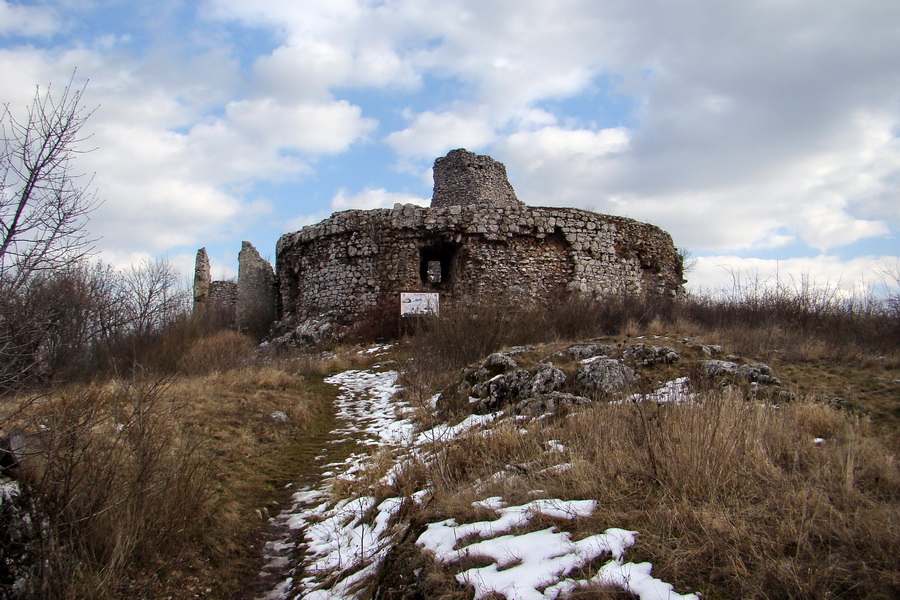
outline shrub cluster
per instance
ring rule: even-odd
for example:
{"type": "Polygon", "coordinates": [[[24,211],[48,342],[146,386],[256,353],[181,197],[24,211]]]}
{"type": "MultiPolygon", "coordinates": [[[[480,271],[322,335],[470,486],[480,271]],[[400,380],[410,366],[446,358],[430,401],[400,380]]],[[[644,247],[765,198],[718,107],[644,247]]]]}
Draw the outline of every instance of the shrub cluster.
{"type": "Polygon", "coordinates": [[[37,402],[18,420],[26,432],[23,458],[16,468],[17,476],[27,484],[43,514],[40,581],[31,582],[29,598],[103,598],[115,590],[138,565],[146,568],[177,557],[185,542],[200,533],[210,506],[208,492],[211,473],[198,447],[202,439],[180,425],[179,406],[166,396],[167,382],[161,380],[126,385],[119,383],[74,387],[37,402]]]}
{"type": "Polygon", "coordinates": [[[0,278],[0,394],[21,390],[29,386],[66,381],[88,381],[97,375],[128,374],[140,366],[149,355],[148,350],[166,331],[185,321],[188,315],[188,293],[180,286],[178,272],[165,259],[145,263],[122,272],[102,263],[75,262],[57,270],[36,273],[23,283],[15,285],[0,278]]]}

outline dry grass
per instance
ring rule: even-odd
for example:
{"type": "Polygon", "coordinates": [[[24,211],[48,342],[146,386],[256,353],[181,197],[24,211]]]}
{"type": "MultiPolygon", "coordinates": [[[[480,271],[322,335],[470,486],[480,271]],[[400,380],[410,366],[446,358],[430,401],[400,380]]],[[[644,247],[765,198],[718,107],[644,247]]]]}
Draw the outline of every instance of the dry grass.
{"type": "Polygon", "coordinates": [[[190,375],[196,375],[219,371],[226,371],[234,368],[247,361],[252,356],[254,349],[253,340],[248,336],[233,330],[224,330],[206,337],[202,337],[196,340],[181,357],[178,363],[178,370],[182,373],[190,375]]]}
{"type": "MultiPolygon", "coordinates": [[[[639,530],[642,536],[628,559],[653,561],[656,575],[685,589],[700,589],[710,598],[896,597],[900,583],[895,557],[900,549],[900,510],[896,386],[900,358],[897,316],[869,306],[848,306],[822,297],[772,296],[656,302],[625,298],[602,302],[578,297],[564,298],[551,307],[457,304],[423,323],[401,351],[412,357],[401,381],[420,415],[435,419],[429,400],[434,392],[458,384],[463,368],[506,346],[537,343],[532,362],[572,339],[600,338],[613,343],[641,335],[692,336],[752,359],[768,361],[799,400],[778,408],[751,403],[709,385],[697,403],[678,405],[596,403],[576,413],[527,422],[502,421],[486,436],[473,434],[434,449],[440,459],[409,461],[391,490],[378,483],[392,462],[387,452],[375,458],[365,477],[337,493],[405,495],[431,484],[437,492],[428,507],[403,515],[416,525],[441,517],[482,519],[470,502],[496,494],[512,503],[529,501],[538,488],[547,496],[597,499],[601,508],[574,533],[586,535],[614,526],[639,530]],[[836,396],[852,409],[837,411],[824,403],[836,396]],[[549,440],[561,442],[566,452],[550,451],[549,440]]],[[[155,341],[157,358],[134,371],[180,373],[179,378],[74,386],[31,405],[14,419],[34,431],[47,426],[49,454],[34,478],[52,513],[61,544],[51,557],[53,579],[41,593],[47,598],[233,598],[255,572],[265,515],[286,498],[285,485],[301,478],[317,451],[307,432],[332,428],[334,391],[321,384],[325,374],[369,366],[377,359],[346,347],[327,355],[257,356],[246,338],[230,331],[212,334],[187,321],[155,341]]],[[[463,598],[449,569],[418,558],[403,562],[424,570],[411,579],[427,597],[463,598]]],[[[676,364],[650,372],[644,386],[693,371],[676,364]]],[[[616,591],[579,591],[580,597],[620,597],[616,591]]]]}
{"type": "Polygon", "coordinates": [[[36,597],[69,598],[103,598],[125,580],[137,564],[151,566],[180,554],[181,550],[199,531],[198,525],[209,512],[209,464],[200,449],[200,439],[181,425],[182,404],[170,397],[165,381],[68,388],[34,403],[16,417],[17,424],[31,432],[27,449],[29,455],[20,468],[20,477],[32,486],[47,517],[46,539],[52,541],[43,549],[46,566],[36,597]]]}
{"type": "MultiPolygon", "coordinates": [[[[747,389],[725,389],[702,381],[696,361],[705,358],[697,347],[680,346],[686,360],[645,370],[641,391],[682,375],[697,383],[698,400],[686,404],[596,403],[572,413],[523,423],[509,420],[493,425],[488,435],[472,434],[435,449],[438,459],[412,473],[413,478],[424,477],[436,491],[431,504],[409,517],[417,525],[453,516],[460,521],[479,519],[470,502],[498,494],[511,504],[532,500],[536,489],[551,497],[599,500],[598,513],[579,525],[575,535],[587,535],[615,526],[642,532],[628,559],[653,562],[655,575],[675,584],[679,591],[702,590],[707,598],[892,598],[900,595],[900,575],[895,558],[900,552],[900,440],[896,382],[900,377],[900,320],[883,306],[848,303],[807,290],[791,293],[783,288],[777,293],[737,296],[723,300],[688,298],[672,304],[631,302],[563,304],[556,309],[578,311],[558,320],[527,310],[513,314],[467,317],[465,310],[442,317],[410,340],[412,361],[403,376],[407,397],[427,411],[426,399],[440,389],[451,393],[471,366],[491,352],[515,344],[538,344],[536,353],[548,355],[562,340],[592,337],[617,346],[638,336],[666,336],[658,343],[674,345],[686,337],[697,343],[718,344],[749,361],[766,360],[786,384],[783,398],[795,399],[779,406],[747,401],[747,389]],[[547,442],[555,439],[566,448],[565,453],[551,452],[547,442]]],[[[431,597],[465,597],[446,566],[427,563],[421,580],[431,597]]],[[[589,590],[578,597],[617,597],[610,590],[589,590]]]]}
{"type": "MultiPolygon", "coordinates": [[[[115,380],[104,385],[74,386],[30,404],[7,425],[17,424],[32,432],[43,430],[39,460],[30,480],[47,506],[61,544],[46,557],[51,567],[39,598],[193,598],[198,592],[205,598],[233,598],[259,568],[259,544],[267,529],[266,517],[287,499],[286,485],[297,480],[311,464],[302,447],[303,434],[333,413],[331,399],[315,386],[317,380],[293,373],[294,361],[261,363],[243,358],[241,367],[188,376],[128,384],[115,380]]],[[[2,409],[8,414],[20,403],[8,398],[2,409]]],[[[234,356],[215,352],[208,355],[229,363],[234,356]]],[[[222,349],[224,335],[214,337],[210,346],[222,349]]],[[[235,347],[243,348],[243,339],[231,336],[235,347]]]]}
{"type": "Polygon", "coordinates": [[[584,535],[612,527],[640,530],[639,544],[628,558],[653,562],[655,574],[682,589],[700,589],[709,598],[811,598],[815,597],[892,598],[900,591],[896,558],[900,549],[900,475],[896,456],[861,420],[818,403],[799,402],[779,408],[755,405],[723,393],[706,392],[696,403],[678,405],[633,404],[598,404],[568,416],[530,422],[525,432],[520,422],[507,421],[492,428],[490,435],[469,435],[447,445],[428,473],[436,496],[418,522],[450,516],[462,521],[479,519],[470,504],[473,500],[499,494],[511,504],[530,500],[537,488],[549,497],[597,499],[600,507],[593,517],[579,526],[584,535]],[[566,448],[564,453],[548,451],[547,440],[556,440],[566,448]],[[561,462],[570,465],[566,470],[546,469],[561,462]],[[813,444],[815,437],[825,437],[825,443],[813,444]]]}

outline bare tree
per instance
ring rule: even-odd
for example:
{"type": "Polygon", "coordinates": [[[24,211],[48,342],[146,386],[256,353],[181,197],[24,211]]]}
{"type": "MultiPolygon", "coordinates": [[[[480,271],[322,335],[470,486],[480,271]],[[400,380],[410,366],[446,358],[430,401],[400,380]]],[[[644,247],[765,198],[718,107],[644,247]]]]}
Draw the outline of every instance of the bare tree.
{"type": "Polygon", "coordinates": [[[161,330],[178,316],[187,310],[189,294],[180,284],[180,273],[166,258],[158,258],[151,261],[142,261],[140,265],[133,266],[123,274],[123,288],[128,319],[133,333],[145,335],[161,330]]]}
{"type": "Polygon", "coordinates": [[[34,349],[40,346],[53,307],[36,302],[42,283],[55,274],[79,263],[90,252],[92,242],[85,228],[89,214],[97,204],[96,196],[88,190],[92,182],[75,172],[73,160],[82,151],[78,145],[86,139],[79,132],[92,113],[81,106],[85,87],[75,88],[74,75],[60,95],[54,95],[50,86],[44,91],[38,88],[30,106],[22,118],[15,116],[8,102],[0,108],[0,393],[26,380],[36,369],[34,349]]]}
{"type": "Polygon", "coordinates": [[[92,113],[82,106],[84,87],[75,88],[73,77],[57,98],[50,87],[43,93],[39,87],[23,119],[17,118],[6,103],[0,110],[0,292],[7,294],[21,289],[34,275],[76,263],[92,250],[92,241],[85,228],[89,214],[97,205],[97,196],[89,191],[91,180],[74,171],[73,158],[82,151],[78,145],[88,138],[81,137],[81,129],[92,113]]]}

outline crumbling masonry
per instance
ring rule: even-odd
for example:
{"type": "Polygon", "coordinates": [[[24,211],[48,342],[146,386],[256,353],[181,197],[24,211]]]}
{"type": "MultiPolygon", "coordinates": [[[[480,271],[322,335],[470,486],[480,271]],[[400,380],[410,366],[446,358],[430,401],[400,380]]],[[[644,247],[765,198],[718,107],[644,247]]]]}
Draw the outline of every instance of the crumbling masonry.
{"type": "MultiPolygon", "coordinates": [[[[276,251],[277,278],[259,277],[241,293],[244,274],[239,275],[236,296],[239,320],[246,302],[254,305],[253,314],[264,312],[269,325],[277,318],[282,332],[309,327],[311,323],[349,325],[382,301],[394,298],[402,291],[438,291],[446,302],[458,298],[505,298],[523,301],[550,302],[570,291],[598,296],[627,295],[675,296],[681,292],[683,283],[680,258],[669,235],[653,225],[578,209],[529,207],[517,199],[502,163],[460,149],[434,161],[434,195],[430,208],[398,204],[392,209],[342,211],[317,224],[280,237],[276,251]]],[[[204,290],[202,281],[195,283],[195,303],[204,290]]],[[[254,274],[266,270],[255,262],[254,274]]],[[[204,268],[198,252],[198,273],[204,268]]]]}

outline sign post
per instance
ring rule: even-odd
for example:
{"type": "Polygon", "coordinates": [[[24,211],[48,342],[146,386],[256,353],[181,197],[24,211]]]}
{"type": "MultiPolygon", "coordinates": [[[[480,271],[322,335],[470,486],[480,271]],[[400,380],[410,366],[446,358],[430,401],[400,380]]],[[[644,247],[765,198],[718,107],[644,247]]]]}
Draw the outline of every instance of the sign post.
{"type": "Polygon", "coordinates": [[[400,317],[412,316],[435,315],[439,315],[440,294],[432,292],[400,292],[400,317]]]}

